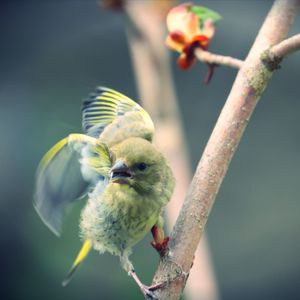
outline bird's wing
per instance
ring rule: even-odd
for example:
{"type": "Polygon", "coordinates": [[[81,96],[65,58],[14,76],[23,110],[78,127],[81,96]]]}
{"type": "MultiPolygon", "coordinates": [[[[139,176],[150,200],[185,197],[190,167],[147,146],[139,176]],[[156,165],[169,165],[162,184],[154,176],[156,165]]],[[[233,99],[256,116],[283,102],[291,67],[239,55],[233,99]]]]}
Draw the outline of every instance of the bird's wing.
{"type": "Polygon", "coordinates": [[[120,142],[129,137],[141,137],[151,141],[154,133],[154,125],[149,115],[140,105],[121,93],[105,87],[98,87],[95,93],[91,94],[83,103],[82,113],[83,115],[83,129],[85,133],[91,136],[102,140],[110,146],[120,142]]]}
{"type": "Polygon", "coordinates": [[[34,201],[34,206],[44,222],[55,234],[59,236],[61,232],[62,220],[66,206],[70,203],[86,194],[90,184],[96,184],[97,181],[102,180],[107,177],[111,164],[111,156],[106,145],[95,138],[81,134],[71,134],[54,145],[45,155],[41,161],[37,172],[34,201]]]}

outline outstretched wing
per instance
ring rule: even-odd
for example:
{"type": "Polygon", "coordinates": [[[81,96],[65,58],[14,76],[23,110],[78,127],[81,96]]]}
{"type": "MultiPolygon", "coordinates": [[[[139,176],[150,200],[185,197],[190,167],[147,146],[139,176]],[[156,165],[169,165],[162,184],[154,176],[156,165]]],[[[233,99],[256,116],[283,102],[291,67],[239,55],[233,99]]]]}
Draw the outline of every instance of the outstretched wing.
{"type": "Polygon", "coordinates": [[[105,87],[100,87],[84,101],[82,110],[83,116],[83,129],[85,133],[96,138],[99,138],[110,146],[116,144],[129,137],[141,137],[151,141],[154,133],[154,125],[149,115],[140,105],[121,93],[105,87]]]}
{"type": "Polygon", "coordinates": [[[45,155],[41,161],[37,172],[34,201],[34,206],[44,222],[58,237],[61,233],[62,221],[66,206],[73,201],[86,194],[90,184],[94,184],[108,176],[108,173],[111,166],[111,157],[106,145],[100,142],[96,139],[82,134],[71,134],[54,145],[45,155]]]}

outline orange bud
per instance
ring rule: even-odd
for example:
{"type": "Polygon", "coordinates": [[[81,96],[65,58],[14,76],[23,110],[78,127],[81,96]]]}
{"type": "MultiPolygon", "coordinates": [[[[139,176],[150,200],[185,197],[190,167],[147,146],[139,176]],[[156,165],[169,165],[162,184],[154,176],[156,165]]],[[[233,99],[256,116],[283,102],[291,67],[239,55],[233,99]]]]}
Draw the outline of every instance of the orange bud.
{"type": "Polygon", "coordinates": [[[191,67],[196,60],[195,53],[194,54],[196,48],[200,48],[207,50],[210,40],[213,36],[215,31],[213,21],[209,19],[202,20],[199,14],[195,13],[195,7],[190,3],[185,3],[172,8],[169,12],[166,19],[169,32],[166,41],[166,45],[171,49],[180,53],[180,55],[177,62],[180,68],[185,70],[191,67]]]}
{"type": "Polygon", "coordinates": [[[170,33],[174,32],[178,32],[178,31],[182,33],[187,41],[191,39],[194,35],[196,35],[200,33],[200,26],[198,17],[193,13],[188,11],[188,8],[192,5],[189,3],[185,3],[171,9],[168,14],[167,17],[167,27],[170,33]]]}

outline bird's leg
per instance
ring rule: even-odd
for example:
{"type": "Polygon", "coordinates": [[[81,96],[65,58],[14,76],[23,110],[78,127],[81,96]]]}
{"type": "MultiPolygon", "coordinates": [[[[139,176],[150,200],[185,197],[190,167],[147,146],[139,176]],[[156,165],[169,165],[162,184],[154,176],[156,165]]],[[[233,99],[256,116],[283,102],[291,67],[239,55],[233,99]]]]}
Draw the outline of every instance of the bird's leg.
{"type": "Polygon", "coordinates": [[[134,270],[132,270],[128,272],[129,276],[131,276],[136,283],[140,288],[143,294],[149,298],[149,299],[154,300],[158,300],[158,299],[151,290],[153,290],[159,287],[155,287],[153,286],[149,287],[145,285],[142,283],[137,275],[134,270]]]}
{"type": "Polygon", "coordinates": [[[122,267],[135,282],[139,287],[144,296],[148,299],[154,300],[158,300],[158,299],[150,289],[154,289],[156,288],[149,287],[143,284],[137,275],[132,264],[129,259],[127,253],[126,255],[125,253],[120,256],[120,259],[122,267]]]}
{"type": "Polygon", "coordinates": [[[165,237],[164,232],[162,227],[156,224],[151,228],[151,232],[153,236],[153,240],[151,243],[152,247],[156,249],[160,256],[163,256],[165,253],[168,247],[168,245],[169,237],[165,237]]]}

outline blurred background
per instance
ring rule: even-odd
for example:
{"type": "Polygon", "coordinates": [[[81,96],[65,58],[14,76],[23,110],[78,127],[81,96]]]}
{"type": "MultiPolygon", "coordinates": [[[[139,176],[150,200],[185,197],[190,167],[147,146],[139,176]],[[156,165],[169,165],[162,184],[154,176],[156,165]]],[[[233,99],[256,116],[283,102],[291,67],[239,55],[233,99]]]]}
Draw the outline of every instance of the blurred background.
{"type": "MultiPolygon", "coordinates": [[[[0,3],[0,132],[1,136],[0,153],[1,172],[0,189],[1,269],[1,299],[21,300],[34,299],[141,299],[140,292],[131,280],[120,268],[118,257],[92,252],[67,288],[61,288],[61,281],[69,269],[81,245],[78,235],[78,219],[83,203],[78,202],[66,219],[63,236],[59,240],[44,226],[32,206],[35,171],[42,156],[55,142],[73,132],[81,132],[81,101],[98,85],[112,87],[137,100],[138,96],[125,31],[124,14],[101,8],[96,0],[51,1],[9,0],[0,3]]],[[[250,122],[223,184],[207,224],[207,231],[221,298],[225,300],[252,299],[300,299],[300,293],[300,200],[300,160],[299,156],[300,140],[300,113],[299,84],[300,52],[283,61],[281,70],[275,73],[250,122]]],[[[183,72],[176,67],[177,54],[172,53],[172,70],[192,166],[194,170],[230,89],[236,74],[234,69],[218,67],[210,85],[206,86],[203,82],[207,69],[205,65],[197,64],[191,70],[183,72]]],[[[244,59],[273,1],[223,1],[193,1],[217,11],[223,16],[211,45],[211,51],[244,59]]],[[[150,283],[158,262],[158,257],[149,245],[150,236],[135,247],[132,259],[140,276],[145,283],[150,283]]],[[[290,35],[299,32],[300,20],[299,16],[293,25],[290,35]]]]}

